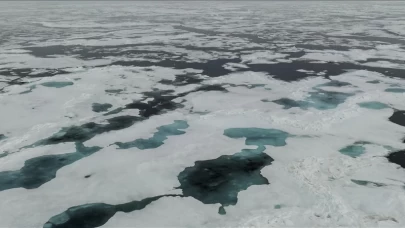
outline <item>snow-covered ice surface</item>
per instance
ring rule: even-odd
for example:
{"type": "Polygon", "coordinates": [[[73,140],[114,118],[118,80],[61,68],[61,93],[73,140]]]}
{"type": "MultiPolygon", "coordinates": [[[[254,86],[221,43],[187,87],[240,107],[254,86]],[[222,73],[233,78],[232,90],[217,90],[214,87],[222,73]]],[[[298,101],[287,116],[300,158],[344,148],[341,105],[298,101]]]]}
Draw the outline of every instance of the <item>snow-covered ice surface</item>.
{"type": "Polygon", "coordinates": [[[373,227],[405,227],[405,37],[405,2],[217,2],[210,4],[199,2],[47,2],[0,2],[0,180],[0,227],[87,227],[373,227]]]}

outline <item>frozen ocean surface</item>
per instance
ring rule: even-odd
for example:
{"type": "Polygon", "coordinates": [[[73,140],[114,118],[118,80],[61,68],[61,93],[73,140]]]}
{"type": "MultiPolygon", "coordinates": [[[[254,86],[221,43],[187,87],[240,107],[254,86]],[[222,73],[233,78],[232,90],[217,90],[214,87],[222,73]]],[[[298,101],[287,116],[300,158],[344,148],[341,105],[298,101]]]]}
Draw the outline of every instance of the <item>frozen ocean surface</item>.
{"type": "Polygon", "coordinates": [[[405,2],[284,2],[278,1],[264,2],[107,2],[44,1],[40,2],[0,2],[0,185],[0,227],[90,228],[96,227],[405,227],[405,2]]]}

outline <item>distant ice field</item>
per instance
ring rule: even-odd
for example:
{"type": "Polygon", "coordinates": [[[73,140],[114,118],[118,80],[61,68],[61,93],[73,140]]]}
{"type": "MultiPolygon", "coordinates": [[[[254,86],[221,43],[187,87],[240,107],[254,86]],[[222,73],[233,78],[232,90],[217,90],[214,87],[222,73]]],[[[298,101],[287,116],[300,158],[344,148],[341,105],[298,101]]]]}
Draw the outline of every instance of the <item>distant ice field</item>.
{"type": "Polygon", "coordinates": [[[281,2],[107,2],[44,1],[40,2],[0,2],[0,172],[0,227],[88,228],[100,227],[405,227],[405,2],[281,2]]]}

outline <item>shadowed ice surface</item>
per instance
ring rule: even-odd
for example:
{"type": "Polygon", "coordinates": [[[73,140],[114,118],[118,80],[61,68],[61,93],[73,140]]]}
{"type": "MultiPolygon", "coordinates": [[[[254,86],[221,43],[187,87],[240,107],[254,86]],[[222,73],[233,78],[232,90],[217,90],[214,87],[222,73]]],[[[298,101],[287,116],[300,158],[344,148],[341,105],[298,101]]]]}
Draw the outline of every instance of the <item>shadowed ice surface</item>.
{"type": "Polygon", "coordinates": [[[194,166],[186,168],[177,176],[181,184],[178,188],[182,189],[184,196],[190,196],[206,204],[214,204],[218,203],[222,205],[219,209],[219,214],[226,214],[224,206],[233,205],[237,204],[237,196],[240,191],[245,190],[252,185],[258,185],[269,184],[268,180],[261,175],[260,171],[263,167],[271,164],[273,159],[265,153],[263,153],[266,148],[265,145],[280,146],[286,145],[285,141],[289,134],[280,130],[272,129],[250,128],[233,128],[225,130],[224,135],[233,138],[246,138],[245,145],[256,145],[257,149],[245,149],[233,155],[224,155],[212,160],[196,161],[194,166]]]}
{"type": "Polygon", "coordinates": [[[121,149],[127,149],[135,147],[142,150],[147,149],[151,149],[156,148],[164,144],[164,142],[167,138],[168,136],[179,135],[185,134],[185,132],[180,129],[185,129],[189,127],[189,126],[186,121],[179,120],[175,120],[174,123],[168,125],[164,125],[160,127],[157,128],[158,132],[154,133],[152,137],[147,139],[137,139],[133,141],[124,143],[122,142],[116,142],[115,144],[121,149]]]}
{"type": "Polygon", "coordinates": [[[65,166],[73,163],[98,151],[102,148],[98,147],[86,147],[81,143],[76,143],[76,151],[72,153],[61,154],[51,155],[46,155],[29,159],[25,161],[24,166],[20,170],[12,171],[6,171],[0,172],[0,191],[15,188],[23,188],[30,189],[37,188],[43,184],[51,180],[56,177],[56,172],[61,168],[65,166]]]}
{"type": "Polygon", "coordinates": [[[382,109],[389,108],[389,106],[383,103],[375,101],[370,101],[372,102],[364,102],[358,103],[359,106],[363,108],[379,110],[382,109]]]}

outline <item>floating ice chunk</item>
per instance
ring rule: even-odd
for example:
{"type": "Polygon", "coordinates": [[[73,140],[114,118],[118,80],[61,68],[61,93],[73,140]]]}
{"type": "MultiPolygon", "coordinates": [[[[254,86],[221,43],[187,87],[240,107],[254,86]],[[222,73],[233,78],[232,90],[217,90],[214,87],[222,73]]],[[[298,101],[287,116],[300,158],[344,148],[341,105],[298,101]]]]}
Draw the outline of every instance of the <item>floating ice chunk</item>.
{"type": "Polygon", "coordinates": [[[288,54],[276,53],[268,51],[264,52],[257,52],[250,54],[241,56],[243,64],[244,63],[259,64],[272,63],[276,63],[271,60],[273,60],[286,57],[288,56],[288,54]]]}
{"type": "Polygon", "coordinates": [[[245,69],[249,67],[244,64],[238,63],[228,63],[223,66],[223,67],[228,70],[235,71],[242,68],[243,69],[245,69]]]}

